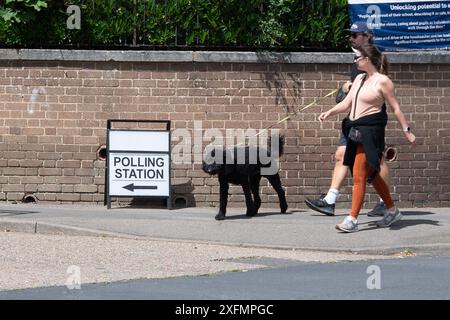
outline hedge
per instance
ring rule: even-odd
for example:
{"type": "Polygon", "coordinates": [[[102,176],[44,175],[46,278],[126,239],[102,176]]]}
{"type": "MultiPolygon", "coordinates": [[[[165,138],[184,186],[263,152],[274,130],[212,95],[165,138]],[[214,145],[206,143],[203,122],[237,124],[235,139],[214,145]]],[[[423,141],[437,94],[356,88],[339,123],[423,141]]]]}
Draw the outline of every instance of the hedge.
{"type": "Polygon", "coordinates": [[[349,24],[347,0],[303,0],[125,0],[4,0],[0,6],[0,45],[7,47],[36,48],[126,48],[208,49],[229,49],[309,51],[347,50],[348,44],[343,30],[349,24]],[[73,13],[66,13],[68,5],[76,5],[81,9],[80,22],[80,29],[69,29],[66,23],[73,13]]]}

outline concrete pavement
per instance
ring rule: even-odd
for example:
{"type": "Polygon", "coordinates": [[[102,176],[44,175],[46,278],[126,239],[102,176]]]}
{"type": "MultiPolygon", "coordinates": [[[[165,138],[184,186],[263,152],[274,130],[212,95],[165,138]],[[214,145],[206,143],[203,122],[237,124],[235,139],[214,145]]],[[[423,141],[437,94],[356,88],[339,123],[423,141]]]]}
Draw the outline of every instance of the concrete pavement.
{"type": "Polygon", "coordinates": [[[418,208],[402,209],[403,219],[390,227],[381,229],[370,223],[379,219],[367,217],[364,209],[359,219],[360,232],[349,234],[341,233],[334,229],[334,225],[342,220],[347,213],[346,209],[338,210],[336,216],[329,217],[308,209],[289,209],[287,214],[280,214],[277,209],[262,208],[256,217],[246,218],[243,208],[229,208],[226,221],[213,220],[217,208],[188,208],[169,210],[162,208],[113,207],[110,211],[100,205],[13,204],[0,203],[0,230],[72,235],[92,235],[122,237],[141,237],[151,239],[164,239],[258,247],[327,251],[352,252],[363,254],[391,254],[403,252],[413,252],[421,254],[437,254],[450,252],[450,208],[418,208]]]}

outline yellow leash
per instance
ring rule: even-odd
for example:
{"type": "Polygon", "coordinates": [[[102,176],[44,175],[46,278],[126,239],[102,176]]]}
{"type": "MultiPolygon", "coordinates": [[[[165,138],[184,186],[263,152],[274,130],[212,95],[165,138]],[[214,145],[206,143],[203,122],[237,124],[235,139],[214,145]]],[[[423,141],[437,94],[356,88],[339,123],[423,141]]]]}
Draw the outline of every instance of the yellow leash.
{"type": "Polygon", "coordinates": [[[267,127],[263,129],[258,133],[254,136],[257,136],[271,128],[279,124],[288,120],[293,116],[297,115],[298,113],[307,109],[316,104],[320,101],[336,93],[339,89],[334,89],[336,90],[333,90],[326,95],[320,98],[315,99],[315,100],[306,106],[301,109],[297,110],[296,112],[292,112],[287,116],[276,123],[267,127]]]}

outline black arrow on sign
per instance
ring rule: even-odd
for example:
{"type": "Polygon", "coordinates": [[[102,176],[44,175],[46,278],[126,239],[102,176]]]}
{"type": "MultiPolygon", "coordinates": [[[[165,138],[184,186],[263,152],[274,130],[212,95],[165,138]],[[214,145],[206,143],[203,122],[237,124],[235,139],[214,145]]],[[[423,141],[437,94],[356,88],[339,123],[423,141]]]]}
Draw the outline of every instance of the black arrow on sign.
{"type": "Polygon", "coordinates": [[[130,191],[134,192],[135,189],[157,189],[157,186],[135,186],[134,183],[130,184],[122,187],[130,191]]]}

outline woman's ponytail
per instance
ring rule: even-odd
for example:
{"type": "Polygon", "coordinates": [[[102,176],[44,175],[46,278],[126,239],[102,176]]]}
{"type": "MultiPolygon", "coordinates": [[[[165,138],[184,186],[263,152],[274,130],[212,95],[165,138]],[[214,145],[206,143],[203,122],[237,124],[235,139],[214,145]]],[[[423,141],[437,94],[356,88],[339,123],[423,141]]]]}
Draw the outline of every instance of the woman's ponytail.
{"type": "Polygon", "coordinates": [[[385,75],[388,75],[389,67],[388,61],[385,55],[383,54],[381,54],[380,61],[379,72],[385,75]]]}

